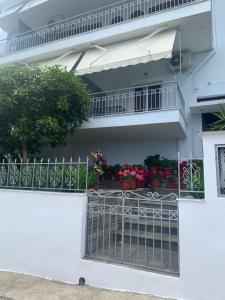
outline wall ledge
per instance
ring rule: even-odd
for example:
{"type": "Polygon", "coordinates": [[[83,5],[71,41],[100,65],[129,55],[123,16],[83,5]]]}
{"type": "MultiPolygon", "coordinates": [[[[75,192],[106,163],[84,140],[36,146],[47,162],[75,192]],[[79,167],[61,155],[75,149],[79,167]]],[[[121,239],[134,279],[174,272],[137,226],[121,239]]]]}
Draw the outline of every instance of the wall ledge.
{"type": "Polygon", "coordinates": [[[48,194],[57,195],[70,196],[74,195],[73,196],[79,195],[80,196],[85,196],[88,194],[84,192],[83,193],[79,192],[80,193],[74,192],[67,192],[69,193],[63,192],[46,191],[38,190],[40,191],[36,190],[14,189],[7,189],[3,188],[5,189],[0,189],[0,194],[1,192],[18,193],[24,193],[31,194],[29,193],[38,194],[48,194]]]}

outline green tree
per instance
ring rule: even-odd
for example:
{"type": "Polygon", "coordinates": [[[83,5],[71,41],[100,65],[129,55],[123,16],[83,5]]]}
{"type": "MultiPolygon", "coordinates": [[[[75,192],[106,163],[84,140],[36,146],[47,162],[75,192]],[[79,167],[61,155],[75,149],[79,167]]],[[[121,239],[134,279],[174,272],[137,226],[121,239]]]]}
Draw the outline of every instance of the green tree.
{"type": "Polygon", "coordinates": [[[15,155],[16,153],[22,157],[23,161],[27,161],[28,155],[40,153],[41,149],[47,145],[55,147],[65,144],[66,137],[74,133],[88,117],[88,112],[90,100],[89,92],[85,84],[82,83],[80,79],[71,72],[59,66],[54,66],[42,68],[36,65],[23,65],[19,66],[11,66],[0,69],[0,148],[5,152],[15,155]]]}
{"type": "Polygon", "coordinates": [[[225,129],[225,106],[222,106],[221,104],[219,112],[212,113],[218,118],[218,120],[214,122],[214,123],[209,126],[209,130],[212,131],[224,131],[225,129]]]}

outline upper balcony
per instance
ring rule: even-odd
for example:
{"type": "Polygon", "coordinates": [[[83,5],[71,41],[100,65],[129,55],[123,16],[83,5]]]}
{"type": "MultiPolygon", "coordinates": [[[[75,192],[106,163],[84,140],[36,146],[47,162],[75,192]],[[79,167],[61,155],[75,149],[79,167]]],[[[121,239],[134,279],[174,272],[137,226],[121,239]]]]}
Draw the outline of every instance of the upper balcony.
{"type": "MultiPolygon", "coordinates": [[[[79,15],[51,24],[16,35],[10,37],[6,40],[2,40],[0,43],[0,54],[2,57],[8,55],[43,46],[58,41],[62,41],[66,39],[84,35],[88,33],[94,32],[128,23],[128,22],[140,20],[144,18],[162,15],[165,12],[173,12],[173,19],[179,18],[176,12],[174,15],[174,11],[180,9],[186,9],[187,12],[194,14],[193,6],[211,2],[208,0],[141,0],[127,1],[121,1],[115,4],[99,8],[95,10],[79,15]]],[[[150,24],[145,21],[146,30],[149,29],[150,24]]],[[[205,8],[196,11],[196,14],[203,12],[205,8]]],[[[169,21],[164,15],[163,22],[169,21]]],[[[118,31],[113,34],[119,34],[123,33],[118,31]]],[[[72,43],[73,47],[78,45],[76,43],[72,43]]],[[[161,19],[158,23],[163,23],[161,19]]],[[[157,26],[157,21],[153,25],[157,26]]],[[[185,16],[187,15],[184,14],[179,17],[185,16]]]]}
{"type": "Polygon", "coordinates": [[[105,131],[103,130],[109,131],[113,129],[114,133],[117,132],[120,134],[129,128],[129,132],[133,128],[134,132],[138,132],[141,136],[145,131],[148,136],[153,135],[169,137],[184,137],[186,133],[185,103],[178,85],[176,82],[169,82],[167,83],[161,83],[152,85],[142,86],[111,91],[93,94],[90,109],[90,118],[88,122],[82,126],[82,131],[86,130],[94,132],[105,131]]]}

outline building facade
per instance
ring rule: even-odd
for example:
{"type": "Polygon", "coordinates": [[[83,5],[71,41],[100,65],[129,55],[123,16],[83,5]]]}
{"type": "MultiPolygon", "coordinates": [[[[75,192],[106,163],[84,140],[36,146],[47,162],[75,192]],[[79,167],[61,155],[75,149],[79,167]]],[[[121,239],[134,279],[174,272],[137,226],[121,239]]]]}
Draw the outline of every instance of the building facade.
{"type": "Polygon", "coordinates": [[[0,67],[15,63],[24,64],[37,63],[43,66],[57,64],[64,66],[73,71],[87,83],[92,92],[92,101],[89,121],[70,138],[65,148],[53,150],[46,149],[45,155],[62,156],[66,157],[75,156],[86,157],[91,151],[99,148],[103,150],[110,163],[142,163],[147,155],[157,153],[168,158],[175,159],[178,151],[184,159],[191,154],[197,158],[202,156],[202,144],[201,133],[213,117],[211,113],[219,110],[220,105],[224,103],[225,97],[224,65],[225,39],[223,34],[225,3],[219,0],[129,0],[117,2],[110,0],[93,1],[69,0],[34,0],[32,1],[15,1],[9,5],[7,1],[2,1],[0,16],[0,27],[8,33],[8,38],[0,42],[0,67]]]}

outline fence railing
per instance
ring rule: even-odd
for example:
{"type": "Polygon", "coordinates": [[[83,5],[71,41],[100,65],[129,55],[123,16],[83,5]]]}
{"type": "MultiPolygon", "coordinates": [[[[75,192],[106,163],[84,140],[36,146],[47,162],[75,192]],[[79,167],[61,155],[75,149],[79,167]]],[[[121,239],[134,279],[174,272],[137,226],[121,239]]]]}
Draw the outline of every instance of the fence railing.
{"type": "Polygon", "coordinates": [[[109,193],[89,191],[87,218],[86,255],[87,258],[115,263],[128,265],[154,271],[172,274],[179,274],[179,218],[177,201],[176,200],[176,195],[172,194],[160,197],[158,194],[149,193],[145,195],[132,192],[126,192],[120,191],[109,193]]]}
{"type": "Polygon", "coordinates": [[[119,23],[134,20],[150,14],[160,13],[160,12],[199,2],[206,1],[204,0],[136,0],[131,2],[126,0],[125,1],[121,1],[112,5],[107,6],[70,18],[23,33],[9,38],[0,42],[0,55],[4,55],[10,53],[23,50],[55,41],[73,36],[82,34],[103,28],[109,27],[119,23]]]}
{"type": "Polygon", "coordinates": [[[197,198],[199,199],[204,198],[205,194],[204,179],[204,163],[203,158],[184,158],[178,157],[178,173],[179,193],[179,197],[182,198],[197,198]]]}
{"type": "Polygon", "coordinates": [[[91,103],[90,112],[90,117],[97,117],[109,115],[117,115],[134,113],[143,112],[162,110],[170,110],[179,109],[184,116],[185,112],[185,103],[180,92],[177,82],[170,82],[170,83],[150,85],[111,91],[102,93],[93,94],[91,103]]]}
{"type": "Polygon", "coordinates": [[[52,191],[69,192],[82,191],[86,191],[88,187],[88,161],[82,162],[79,158],[79,161],[73,161],[73,159],[67,162],[66,160],[58,161],[57,159],[54,161],[47,160],[47,161],[42,160],[27,161],[26,163],[15,161],[3,161],[0,165],[0,188],[15,189],[39,190],[52,191]]]}

